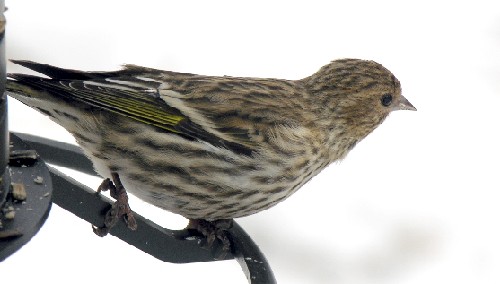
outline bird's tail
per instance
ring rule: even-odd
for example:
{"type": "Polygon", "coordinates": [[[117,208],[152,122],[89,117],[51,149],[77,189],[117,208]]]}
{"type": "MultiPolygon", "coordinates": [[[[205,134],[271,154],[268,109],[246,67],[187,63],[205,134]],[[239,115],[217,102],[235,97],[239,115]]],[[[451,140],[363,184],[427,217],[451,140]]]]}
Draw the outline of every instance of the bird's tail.
{"type": "MultiPolygon", "coordinates": [[[[51,83],[51,79],[25,74],[15,74],[9,73],[7,76],[6,90],[8,95],[18,100],[31,107],[38,108],[42,102],[58,101],[62,99],[57,96],[61,92],[49,92],[51,83]]],[[[50,78],[54,78],[72,80],[82,80],[89,79],[85,72],[60,68],[46,64],[42,64],[30,61],[18,60],[10,60],[14,63],[25,67],[45,75],[50,78]]]]}
{"type": "Polygon", "coordinates": [[[43,78],[38,77],[30,75],[22,74],[8,74],[8,79],[6,83],[6,91],[7,95],[18,100],[27,105],[33,108],[40,109],[41,104],[52,101],[56,100],[53,94],[47,92],[40,88],[37,88],[36,85],[42,82],[43,78]]]}
{"type": "MultiPolygon", "coordinates": [[[[54,66],[48,64],[44,64],[26,60],[9,60],[13,63],[27,68],[47,76],[50,78],[56,78],[62,80],[87,80],[94,79],[100,77],[108,77],[113,75],[117,71],[107,72],[88,72],[76,70],[62,68],[54,66]]],[[[17,74],[8,74],[11,75],[19,75],[17,74]]]]}
{"type": "Polygon", "coordinates": [[[51,78],[46,78],[25,74],[7,74],[6,91],[7,95],[40,112],[48,116],[57,123],[70,130],[77,122],[75,118],[84,115],[82,112],[82,103],[76,100],[71,97],[70,86],[69,80],[85,80],[85,72],[64,69],[44,64],[35,63],[30,61],[19,61],[15,60],[14,63],[19,64],[46,75],[51,78]],[[50,79],[57,76],[68,79],[68,83],[64,86],[59,79],[50,79]]]}

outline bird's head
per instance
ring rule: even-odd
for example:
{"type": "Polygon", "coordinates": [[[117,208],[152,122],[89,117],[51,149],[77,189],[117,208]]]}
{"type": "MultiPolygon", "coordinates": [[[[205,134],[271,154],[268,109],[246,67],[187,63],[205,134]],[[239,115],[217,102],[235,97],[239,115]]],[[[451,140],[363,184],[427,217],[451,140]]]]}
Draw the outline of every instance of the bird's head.
{"type": "Polygon", "coordinates": [[[390,71],[381,65],[373,61],[354,59],[342,59],[333,61],[323,67],[316,73],[302,80],[305,87],[311,95],[311,104],[317,115],[319,124],[330,133],[331,138],[337,141],[344,141],[349,149],[380,125],[391,112],[397,110],[417,110],[402,94],[400,83],[390,71]]]}

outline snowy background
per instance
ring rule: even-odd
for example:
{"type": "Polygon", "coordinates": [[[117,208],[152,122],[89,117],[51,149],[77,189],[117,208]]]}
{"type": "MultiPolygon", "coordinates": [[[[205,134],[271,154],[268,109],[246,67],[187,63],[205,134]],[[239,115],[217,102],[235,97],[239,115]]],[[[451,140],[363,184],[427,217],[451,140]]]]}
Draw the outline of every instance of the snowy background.
{"type": "MultiPolygon", "coordinates": [[[[500,137],[500,8],[497,1],[254,1],[245,4],[234,1],[127,1],[7,0],[7,58],[31,60],[70,68],[88,70],[115,70],[124,62],[163,69],[204,74],[298,79],[309,75],[333,59],[351,57],[375,60],[390,69],[402,83],[404,96],[418,108],[417,112],[395,112],[372,134],[357,146],[343,162],[330,166],[289,199],[268,211],[238,220],[265,253],[280,283],[500,283],[500,137]]],[[[165,283],[248,283],[236,261],[175,265],[161,262],[114,237],[99,238],[94,235],[89,224],[54,205],[49,218],[37,236],[18,252],[0,264],[2,283],[68,282],[85,283],[113,281],[127,283],[151,281],[165,283]]],[[[8,104],[10,129],[74,143],[72,137],[48,119],[11,99],[8,104]]],[[[182,228],[187,221],[132,199],[132,208],[167,228],[182,228]]],[[[76,175],[79,180],[94,188],[100,183],[99,179],[76,175]]],[[[27,72],[9,63],[8,72],[27,72]]]]}

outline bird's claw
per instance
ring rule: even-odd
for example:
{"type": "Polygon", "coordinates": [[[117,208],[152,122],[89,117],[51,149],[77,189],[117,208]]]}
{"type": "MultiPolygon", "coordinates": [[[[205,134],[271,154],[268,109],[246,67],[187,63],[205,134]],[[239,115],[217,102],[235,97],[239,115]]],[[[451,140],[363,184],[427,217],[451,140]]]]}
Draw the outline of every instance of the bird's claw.
{"type": "Polygon", "coordinates": [[[232,227],[233,221],[232,219],[224,219],[212,221],[209,221],[201,219],[190,219],[187,229],[191,229],[196,231],[204,237],[204,240],[199,244],[204,248],[211,249],[216,241],[217,240],[221,242],[222,246],[222,252],[216,257],[219,259],[224,259],[227,254],[231,251],[231,244],[230,240],[228,236],[228,230],[232,227]]]}
{"type": "Polygon", "coordinates": [[[111,208],[106,214],[103,227],[92,227],[95,234],[102,237],[108,234],[111,228],[115,226],[115,225],[122,216],[128,228],[132,230],[137,230],[137,223],[128,203],[128,196],[126,191],[121,182],[117,173],[112,173],[112,177],[113,181],[108,178],[103,181],[97,190],[98,193],[109,190],[112,198],[116,199],[116,201],[111,208]]]}

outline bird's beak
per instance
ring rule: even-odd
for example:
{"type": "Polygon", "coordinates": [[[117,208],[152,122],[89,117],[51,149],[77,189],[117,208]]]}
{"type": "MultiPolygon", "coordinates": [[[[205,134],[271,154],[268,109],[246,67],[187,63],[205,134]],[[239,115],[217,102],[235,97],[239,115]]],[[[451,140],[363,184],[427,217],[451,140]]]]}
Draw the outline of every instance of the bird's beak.
{"type": "Polygon", "coordinates": [[[400,98],[399,103],[395,105],[394,110],[410,110],[415,111],[417,110],[405,97],[401,95],[400,98]]]}

